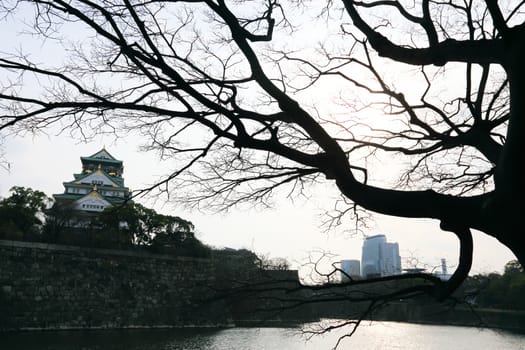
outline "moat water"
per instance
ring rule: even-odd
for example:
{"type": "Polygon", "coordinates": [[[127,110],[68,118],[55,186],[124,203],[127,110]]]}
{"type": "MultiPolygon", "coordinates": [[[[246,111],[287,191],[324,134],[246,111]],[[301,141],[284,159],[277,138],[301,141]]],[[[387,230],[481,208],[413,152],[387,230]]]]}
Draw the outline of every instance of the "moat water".
{"type": "MultiPolygon", "coordinates": [[[[0,333],[0,349],[5,350],[214,350],[275,350],[279,349],[296,350],[313,350],[332,349],[340,337],[346,333],[343,329],[307,339],[301,327],[291,328],[253,328],[205,329],[122,330],[88,331],[59,331],[0,333]]],[[[345,338],[337,349],[387,350],[392,349],[415,350],[468,350],[472,349],[525,350],[525,335],[499,331],[469,327],[419,325],[413,324],[388,322],[376,322],[372,323],[364,323],[351,338],[345,338]]]]}

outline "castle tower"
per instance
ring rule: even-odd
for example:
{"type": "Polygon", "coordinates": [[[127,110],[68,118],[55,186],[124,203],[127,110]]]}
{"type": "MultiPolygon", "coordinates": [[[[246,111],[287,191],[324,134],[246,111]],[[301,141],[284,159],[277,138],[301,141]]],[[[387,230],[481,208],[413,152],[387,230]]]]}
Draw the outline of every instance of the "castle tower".
{"type": "Polygon", "coordinates": [[[74,180],[63,183],[65,189],[63,194],[54,194],[53,196],[57,204],[68,205],[73,209],[81,211],[87,214],[92,213],[101,212],[108,207],[117,204],[122,203],[130,197],[130,189],[124,186],[123,171],[123,162],[115,158],[104,148],[89,157],[81,157],[82,167],[82,171],[78,174],[74,174],[74,180]]]}

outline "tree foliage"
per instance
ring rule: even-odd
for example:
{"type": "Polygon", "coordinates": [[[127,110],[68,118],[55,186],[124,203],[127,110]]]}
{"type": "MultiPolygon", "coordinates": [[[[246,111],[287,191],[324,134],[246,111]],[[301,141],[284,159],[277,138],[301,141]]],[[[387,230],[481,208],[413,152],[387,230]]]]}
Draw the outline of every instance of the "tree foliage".
{"type": "Polygon", "coordinates": [[[43,192],[19,186],[15,186],[10,189],[11,195],[8,197],[0,200],[0,239],[10,239],[33,240],[39,239],[40,234],[44,221],[44,211],[50,203],[50,199],[43,192]]]}
{"type": "Polygon", "coordinates": [[[93,224],[105,235],[117,238],[119,244],[126,246],[134,245],[139,246],[145,246],[156,252],[171,253],[187,256],[199,256],[203,257],[209,255],[209,248],[200,241],[195,236],[193,223],[176,216],[160,214],[154,210],[146,207],[138,203],[127,203],[123,205],[118,205],[107,208],[97,217],[93,224]]]}
{"type": "Polygon", "coordinates": [[[523,186],[522,175],[525,122],[525,44],[524,1],[439,1],[256,1],[196,0],[181,1],[78,0],[72,1],[23,0],[2,2],[3,14],[9,18],[33,13],[29,30],[39,37],[67,48],[66,62],[33,61],[27,52],[13,51],[1,54],[0,67],[4,74],[0,91],[1,131],[18,132],[41,130],[51,127],[88,138],[101,133],[136,133],[145,138],[145,149],[158,151],[163,160],[174,160],[176,169],[153,187],[193,206],[224,209],[248,200],[265,206],[276,189],[284,188],[291,197],[304,193],[312,183],[331,184],[342,196],[329,223],[343,222],[346,215],[358,220],[361,208],[391,216],[437,219],[442,229],[453,232],[460,240],[460,259],[457,271],[446,284],[433,279],[434,288],[424,285],[411,291],[444,297],[461,284],[470,270],[473,248],[471,229],[479,230],[499,240],[513,251],[521,263],[525,263],[525,236],[520,232],[525,201],[516,199],[523,186]],[[327,29],[316,51],[309,39],[319,34],[321,26],[327,29]],[[404,169],[399,178],[390,162],[397,160],[404,169]],[[385,165],[373,160],[389,158],[385,165]],[[330,107],[324,106],[339,97],[330,107]]]}
{"type": "Polygon", "coordinates": [[[283,271],[290,270],[291,265],[289,261],[286,259],[281,257],[277,257],[271,258],[267,255],[260,255],[258,258],[258,262],[259,268],[264,270],[279,271],[283,271]]]}
{"type": "Polygon", "coordinates": [[[97,215],[87,216],[66,203],[56,203],[52,205],[52,200],[43,192],[29,188],[17,186],[11,188],[9,197],[0,200],[0,239],[8,239],[28,241],[42,241],[50,243],[57,243],[76,244],[117,248],[129,248],[135,246],[147,247],[152,251],[179,255],[204,257],[209,255],[211,249],[205,245],[195,236],[193,223],[180,217],[161,214],[138,203],[129,202],[122,205],[110,206],[97,215]]]}
{"type": "Polygon", "coordinates": [[[518,261],[514,260],[507,263],[503,274],[494,273],[483,275],[477,275],[470,278],[465,283],[467,291],[472,295],[472,302],[479,307],[494,308],[514,310],[525,310],[525,301],[522,296],[525,292],[525,274],[522,267],[518,261]]]}
{"type": "Polygon", "coordinates": [[[62,205],[58,203],[48,210],[46,224],[44,230],[44,236],[48,242],[77,244],[115,248],[125,248],[139,247],[146,248],[152,251],[187,256],[205,256],[209,254],[209,248],[201,242],[195,236],[193,223],[177,216],[166,215],[157,213],[154,209],[148,208],[138,203],[128,202],[123,204],[110,206],[96,215],[86,215],[86,213],[75,210],[69,205],[62,205]]]}

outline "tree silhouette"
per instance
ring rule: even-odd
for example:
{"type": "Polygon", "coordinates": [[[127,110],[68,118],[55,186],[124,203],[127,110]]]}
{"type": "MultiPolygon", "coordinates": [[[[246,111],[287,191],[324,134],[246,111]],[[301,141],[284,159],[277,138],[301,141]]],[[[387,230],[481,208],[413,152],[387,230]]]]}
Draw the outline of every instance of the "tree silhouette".
{"type": "Polygon", "coordinates": [[[29,188],[15,186],[10,189],[11,194],[8,198],[0,199],[0,239],[39,240],[41,233],[41,229],[43,225],[44,211],[51,201],[43,192],[29,188]]]}
{"type": "Polygon", "coordinates": [[[409,218],[439,219],[442,230],[453,232],[461,242],[459,267],[448,283],[433,282],[437,287],[422,286],[419,291],[444,297],[452,292],[469,273],[473,250],[471,229],[479,230],[499,240],[513,251],[521,263],[525,263],[525,237],[521,229],[524,205],[518,194],[523,186],[522,177],[525,101],[525,28],[522,1],[470,0],[449,2],[426,0],[412,2],[386,1],[243,1],[207,0],[169,1],[91,0],[63,1],[2,1],[3,16],[28,19],[27,11],[33,11],[32,33],[68,49],[66,62],[33,62],[26,52],[1,53],[0,66],[2,70],[0,130],[7,132],[39,131],[51,127],[88,138],[98,133],[140,134],[147,150],[159,150],[162,159],[172,159],[178,168],[151,188],[169,192],[190,205],[224,208],[246,201],[265,205],[277,188],[286,188],[290,196],[299,195],[315,182],[329,182],[338,189],[346,206],[338,207],[331,223],[338,223],[345,214],[358,219],[360,208],[383,214],[409,218]],[[392,177],[391,165],[368,167],[368,160],[386,155],[396,154],[388,159],[408,165],[400,178],[392,177]],[[311,98],[342,92],[334,114],[324,107],[309,105],[311,98]],[[326,29],[325,41],[314,51],[307,35],[314,35],[313,27],[326,29]],[[67,37],[71,33],[83,33],[81,42],[67,37]],[[406,73],[391,77],[397,69],[406,73]]]}

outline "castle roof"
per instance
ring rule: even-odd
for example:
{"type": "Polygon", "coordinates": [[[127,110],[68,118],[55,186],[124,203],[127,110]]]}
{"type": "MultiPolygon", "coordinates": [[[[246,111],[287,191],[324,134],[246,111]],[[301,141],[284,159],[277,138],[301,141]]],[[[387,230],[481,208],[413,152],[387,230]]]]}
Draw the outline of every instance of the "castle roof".
{"type": "Polygon", "coordinates": [[[124,179],[120,177],[116,176],[109,175],[105,170],[101,169],[97,169],[96,171],[92,172],[88,172],[80,174],[74,174],[75,179],[71,181],[64,182],[64,185],[68,184],[69,185],[87,185],[91,186],[91,181],[81,181],[84,180],[89,180],[89,178],[98,177],[102,177],[108,180],[113,185],[105,184],[107,186],[118,187],[126,189],[124,186],[124,179]]]}
{"type": "Polygon", "coordinates": [[[60,194],[53,194],[56,201],[73,202],[76,209],[90,211],[101,211],[106,207],[116,203],[121,203],[129,199],[129,189],[124,186],[124,179],[121,177],[123,169],[123,162],[114,158],[104,147],[101,150],[87,157],[80,157],[83,169],[81,173],[74,174],[74,180],[63,182],[65,189],[64,193],[60,194]]]}
{"type": "Polygon", "coordinates": [[[105,163],[118,165],[122,165],[122,161],[117,159],[113,156],[103,147],[102,149],[95,153],[89,156],[85,157],[81,157],[82,164],[87,163],[94,163],[92,162],[101,163],[105,163]]]}

